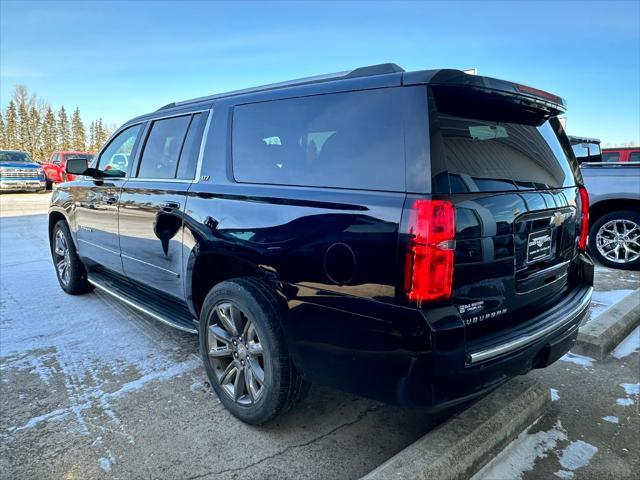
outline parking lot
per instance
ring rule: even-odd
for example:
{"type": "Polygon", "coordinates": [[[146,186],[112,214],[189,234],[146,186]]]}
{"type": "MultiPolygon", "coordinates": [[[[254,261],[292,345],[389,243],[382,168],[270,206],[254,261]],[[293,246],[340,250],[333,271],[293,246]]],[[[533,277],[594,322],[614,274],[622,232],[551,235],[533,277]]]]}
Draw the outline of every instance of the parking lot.
{"type": "MultiPolygon", "coordinates": [[[[0,478],[248,478],[359,478],[432,429],[443,420],[314,386],[306,400],[289,414],[264,428],[245,426],[225,411],[209,387],[197,351],[197,337],[168,328],[98,293],[75,297],[65,295],[59,288],[51,263],[47,237],[47,194],[17,194],[0,196],[0,356],[1,360],[0,478]]],[[[640,428],[638,397],[639,358],[636,329],[611,357],[601,362],[571,354],[544,371],[531,373],[551,390],[553,409],[481,472],[477,478],[630,478],[638,471],[637,432],[640,428]]],[[[593,312],[598,313],[639,285],[638,273],[597,268],[593,312]]]]}

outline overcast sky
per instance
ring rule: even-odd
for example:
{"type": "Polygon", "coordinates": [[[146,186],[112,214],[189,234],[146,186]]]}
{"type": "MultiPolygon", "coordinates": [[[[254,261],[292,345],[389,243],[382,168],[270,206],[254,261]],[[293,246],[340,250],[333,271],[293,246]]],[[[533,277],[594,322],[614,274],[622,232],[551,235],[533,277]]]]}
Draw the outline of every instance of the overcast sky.
{"type": "Polygon", "coordinates": [[[99,117],[115,125],[174,101],[213,93],[384,62],[395,62],[407,70],[478,67],[479,74],[516,81],[559,94],[568,100],[568,133],[598,137],[607,143],[640,143],[640,2],[419,2],[400,3],[364,2],[245,3],[199,2],[26,2],[0,1],[0,103],[4,109],[16,84],[23,84],[56,107],[63,104],[68,108],[79,106],[86,121],[99,117]]]}

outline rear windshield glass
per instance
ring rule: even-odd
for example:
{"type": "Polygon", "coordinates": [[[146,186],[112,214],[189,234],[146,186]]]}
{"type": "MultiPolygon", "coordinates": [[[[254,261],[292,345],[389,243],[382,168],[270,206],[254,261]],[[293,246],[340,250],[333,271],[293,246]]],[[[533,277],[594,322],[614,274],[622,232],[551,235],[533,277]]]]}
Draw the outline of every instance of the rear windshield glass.
{"type": "Polygon", "coordinates": [[[90,154],[66,154],[65,156],[66,160],[73,159],[84,159],[88,161],[89,162],[93,159],[94,155],[90,154]]]}
{"type": "Polygon", "coordinates": [[[619,152],[604,152],[602,155],[602,161],[607,163],[618,162],[620,161],[620,157],[619,152]]]}
{"type": "Polygon", "coordinates": [[[562,188],[575,185],[574,175],[566,152],[559,140],[559,125],[547,121],[538,126],[533,125],[465,118],[431,111],[431,139],[433,186],[434,193],[463,193],[562,188]]]}

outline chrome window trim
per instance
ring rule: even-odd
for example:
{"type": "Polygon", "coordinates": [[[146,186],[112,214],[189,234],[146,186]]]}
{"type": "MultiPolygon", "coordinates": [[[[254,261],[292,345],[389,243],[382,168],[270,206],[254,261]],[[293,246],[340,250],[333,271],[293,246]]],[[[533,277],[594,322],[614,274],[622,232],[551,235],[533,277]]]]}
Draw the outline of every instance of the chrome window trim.
{"type": "MultiPolygon", "coordinates": [[[[204,129],[199,150],[195,177],[191,179],[161,178],[142,178],[129,176],[121,177],[109,177],[97,178],[86,176],[82,176],[83,179],[91,181],[111,181],[115,180],[126,181],[154,182],[177,183],[186,183],[184,184],[198,183],[200,178],[205,148],[209,130],[213,115],[213,108],[208,109],[186,112],[153,118],[122,127],[113,134],[105,144],[105,148],[118,133],[130,127],[148,122],[151,123],[157,120],[161,120],[174,117],[190,115],[194,115],[199,113],[208,112],[207,120],[204,129]]],[[[104,149],[96,156],[99,159],[104,149]]]]}

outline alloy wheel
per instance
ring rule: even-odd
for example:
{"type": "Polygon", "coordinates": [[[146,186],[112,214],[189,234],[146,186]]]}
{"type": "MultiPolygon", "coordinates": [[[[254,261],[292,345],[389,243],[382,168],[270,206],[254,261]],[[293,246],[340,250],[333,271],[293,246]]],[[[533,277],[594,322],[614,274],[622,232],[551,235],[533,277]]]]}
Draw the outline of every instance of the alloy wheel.
{"type": "Polygon", "coordinates": [[[54,243],[54,252],[56,256],[55,262],[56,264],[56,269],[60,280],[65,286],[69,284],[70,276],[70,253],[66,238],[62,229],[58,229],[55,234],[54,243]]]}
{"type": "Polygon", "coordinates": [[[264,390],[266,383],[264,367],[264,351],[253,320],[234,303],[226,301],[216,305],[208,321],[207,330],[207,349],[208,355],[220,385],[225,393],[238,404],[245,405],[250,405],[258,401],[264,390]]]}
{"type": "Polygon", "coordinates": [[[640,226],[633,221],[626,219],[616,219],[603,224],[598,231],[596,235],[596,247],[601,255],[609,261],[622,264],[632,262],[640,258],[640,226]]]}

